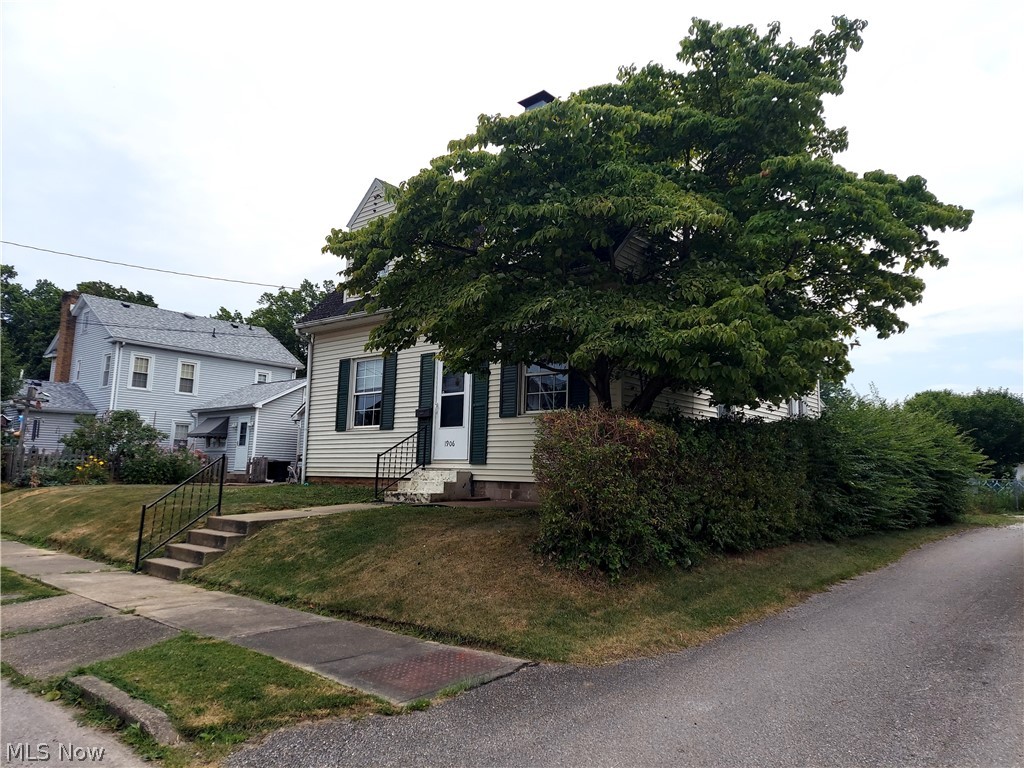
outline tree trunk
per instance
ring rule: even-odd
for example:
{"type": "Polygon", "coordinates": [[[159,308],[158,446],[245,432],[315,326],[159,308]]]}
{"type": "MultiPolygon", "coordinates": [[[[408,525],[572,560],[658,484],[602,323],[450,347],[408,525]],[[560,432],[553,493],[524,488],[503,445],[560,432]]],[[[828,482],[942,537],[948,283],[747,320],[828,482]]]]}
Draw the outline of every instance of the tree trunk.
{"type": "Polygon", "coordinates": [[[611,390],[611,375],[612,367],[607,359],[602,356],[596,363],[592,372],[592,381],[588,382],[591,386],[596,396],[601,407],[607,410],[612,409],[611,390]]]}
{"type": "Polygon", "coordinates": [[[648,415],[652,408],[657,397],[667,388],[669,381],[668,377],[659,376],[655,376],[645,383],[637,394],[626,407],[627,411],[636,416],[644,416],[648,415]]]}

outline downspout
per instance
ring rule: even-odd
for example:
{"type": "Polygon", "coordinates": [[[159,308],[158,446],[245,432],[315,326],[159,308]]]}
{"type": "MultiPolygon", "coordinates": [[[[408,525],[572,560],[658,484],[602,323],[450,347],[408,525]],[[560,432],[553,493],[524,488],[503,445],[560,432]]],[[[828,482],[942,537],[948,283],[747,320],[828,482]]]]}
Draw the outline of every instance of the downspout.
{"type": "Polygon", "coordinates": [[[249,458],[254,459],[256,458],[256,453],[258,445],[258,418],[261,406],[257,405],[254,408],[254,413],[250,445],[251,449],[249,458]]]}
{"type": "Polygon", "coordinates": [[[305,485],[307,475],[310,413],[311,409],[312,365],[315,334],[308,334],[306,374],[305,407],[303,422],[303,440],[301,460],[301,470],[300,483],[305,485]]]}
{"type": "Polygon", "coordinates": [[[124,343],[119,341],[116,345],[114,356],[114,362],[112,375],[110,401],[109,402],[109,411],[116,411],[117,401],[117,392],[118,388],[121,359],[121,354],[124,343]]]}

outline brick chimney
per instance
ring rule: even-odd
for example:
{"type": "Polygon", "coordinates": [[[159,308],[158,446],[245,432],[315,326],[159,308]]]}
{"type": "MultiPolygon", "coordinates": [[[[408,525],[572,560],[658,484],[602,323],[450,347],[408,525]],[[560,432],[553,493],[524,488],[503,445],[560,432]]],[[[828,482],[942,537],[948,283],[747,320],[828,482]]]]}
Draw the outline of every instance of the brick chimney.
{"type": "Polygon", "coordinates": [[[61,301],[60,321],[54,371],[54,382],[69,382],[71,377],[73,351],[77,318],[72,315],[71,311],[80,294],[77,290],[63,293],[61,301]]]}

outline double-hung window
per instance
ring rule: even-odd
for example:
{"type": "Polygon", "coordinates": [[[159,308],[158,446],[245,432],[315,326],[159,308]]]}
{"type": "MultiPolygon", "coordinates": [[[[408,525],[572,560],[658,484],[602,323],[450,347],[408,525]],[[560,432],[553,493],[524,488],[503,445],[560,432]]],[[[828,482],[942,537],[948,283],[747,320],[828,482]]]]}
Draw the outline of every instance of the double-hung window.
{"type": "Polygon", "coordinates": [[[380,358],[374,359],[355,361],[353,396],[353,427],[381,426],[384,360],[380,358]]]}
{"type": "Polygon", "coordinates": [[[111,373],[111,361],[112,357],[111,354],[106,354],[104,357],[102,376],[102,386],[104,387],[109,386],[111,373]]]}
{"type": "Polygon", "coordinates": [[[129,387],[133,389],[151,389],[151,370],[153,361],[153,357],[133,354],[131,363],[132,365],[132,372],[129,387]]]}
{"type": "Polygon", "coordinates": [[[186,448],[188,444],[188,433],[190,430],[191,425],[189,423],[175,422],[174,427],[173,442],[172,444],[174,449],[179,449],[186,448]]]}
{"type": "Polygon", "coordinates": [[[555,364],[533,364],[524,369],[525,412],[529,412],[553,410],[566,408],[568,399],[568,372],[566,366],[555,364]]]}
{"type": "Polygon", "coordinates": [[[198,371],[198,363],[194,361],[183,360],[179,360],[178,373],[178,381],[177,392],[180,394],[196,394],[196,382],[198,371]]]}

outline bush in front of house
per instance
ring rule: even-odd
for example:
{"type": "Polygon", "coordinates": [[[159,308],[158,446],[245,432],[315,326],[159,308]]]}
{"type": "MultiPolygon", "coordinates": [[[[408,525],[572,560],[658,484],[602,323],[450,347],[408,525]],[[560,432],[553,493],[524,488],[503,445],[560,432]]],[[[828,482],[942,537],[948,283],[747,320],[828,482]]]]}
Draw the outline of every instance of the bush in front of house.
{"type": "Polygon", "coordinates": [[[541,531],[538,548],[564,566],[600,571],[616,579],[628,570],[648,565],[689,564],[700,551],[744,552],[805,539],[832,539],[955,521],[970,508],[972,488],[969,482],[984,465],[984,457],[951,426],[932,416],[870,399],[850,397],[836,402],[820,420],[803,419],[769,423],[752,420],[694,421],[669,412],[656,424],[609,411],[551,412],[540,420],[533,463],[541,500],[541,531]]]}
{"type": "Polygon", "coordinates": [[[201,455],[184,448],[168,451],[155,446],[151,446],[122,462],[121,481],[127,484],[178,484],[200,470],[201,466],[201,455]]]}
{"type": "Polygon", "coordinates": [[[691,564],[696,549],[688,534],[687,505],[678,497],[681,487],[674,477],[679,444],[675,434],[662,425],[599,409],[550,412],[541,417],[532,463],[540,491],[542,530],[536,549],[566,567],[583,570],[595,569],[616,578],[627,570],[648,565],[691,564]]]}
{"type": "Polygon", "coordinates": [[[126,482],[140,482],[124,479],[125,466],[134,461],[146,463],[158,449],[159,442],[167,438],[167,434],[143,421],[136,411],[125,410],[112,412],[102,417],[82,415],[74,417],[78,428],[61,439],[67,448],[78,453],[102,457],[108,464],[115,480],[126,482]]]}

